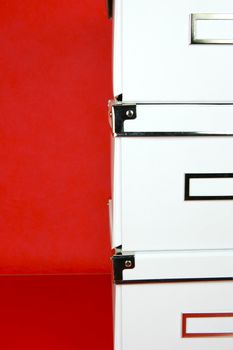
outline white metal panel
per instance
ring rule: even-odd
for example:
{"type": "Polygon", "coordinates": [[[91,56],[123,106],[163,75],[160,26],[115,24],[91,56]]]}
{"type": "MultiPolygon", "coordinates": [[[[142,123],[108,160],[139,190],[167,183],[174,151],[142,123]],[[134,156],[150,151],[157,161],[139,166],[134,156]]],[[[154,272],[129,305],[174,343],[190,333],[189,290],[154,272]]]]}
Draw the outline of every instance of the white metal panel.
{"type": "Polygon", "coordinates": [[[171,279],[181,279],[204,278],[220,278],[233,277],[233,251],[228,250],[224,251],[207,251],[165,252],[135,252],[135,266],[133,269],[123,270],[123,280],[128,281],[136,280],[171,279]]]}
{"type": "Polygon", "coordinates": [[[216,249],[224,249],[233,248],[233,200],[211,200],[188,201],[184,200],[185,184],[185,174],[200,173],[212,174],[217,173],[233,173],[233,137],[137,137],[135,138],[121,138],[121,163],[120,176],[117,169],[119,180],[116,191],[119,191],[118,197],[122,201],[114,204],[121,206],[121,215],[118,211],[118,227],[121,231],[123,250],[128,251],[159,250],[216,249]]]}
{"type": "MultiPolygon", "coordinates": [[[[124,0],[122,4],[122,8],[117,11],[116,16],[122,16],[122,23],[116,27],[122,36],[122,45],[119,50],[122,58],[121,64],[122,78],[122,91],[124,101],[145,101],[174,102],[178,101],[201,102],[233,102],[233,72],[232,68],[233,50],[233,45],[191,45],[191,14],[233,14],[233,7],[231,1],[227,0],[218,1],[214,0],[175,0],[124,0]]],[[[210,36],[215,36],[216,32],[220,38],[222,31],[221,22],[213,21],[209,26],[210,36]]],[[[231,28],[227,31],[227,37],[231,37],[231,28]]],[[[230,23],[224,22],[223,26],[229,27],[230,23]]],[[[116,52],[120,44],[116,42],[116,52]]],[[[115,71],[117,75],[119,66],[115,71]]],[[[116,6],[120,0],[116,0],[116,6]]],[[[116,89],[115,94],[119,94],[116,89]]]]}
{"type": "MultiPolygon", "coordinates": [[[[226,281],[224,282],[205,282],[183,283],[171,283],[123,285],[117,288],[122,288],[121,303],[121,307],[122,321],[120,330],[122,339],[122,346],[119,350],[139,350],[143,349],[150,350],[158,349],[163,350],[201,350],[232,350],[233,346],[233,337],[228,334],[217,335],[213,337],[204,334],[193,337],[183,337],[183,318],[185,314],[200,314],[206,317],[215,314],[215,316],[229,313],[233,313],[233,281],[226,281]]],[[[218,323],[215,326],[216,330],[223,328],[221,316],[218,323]]]]}
{"type": "Polygon", "coordinates": [[[233,105],[175,105],[173,104],[169,105],[149,104],[147,105],[137,104],[137,118],[132,120],[126,120],[124,123],[124,131],[129,132],[178,132],[182,131],[191,132],[228,133],[233,133],[233,105]]]}

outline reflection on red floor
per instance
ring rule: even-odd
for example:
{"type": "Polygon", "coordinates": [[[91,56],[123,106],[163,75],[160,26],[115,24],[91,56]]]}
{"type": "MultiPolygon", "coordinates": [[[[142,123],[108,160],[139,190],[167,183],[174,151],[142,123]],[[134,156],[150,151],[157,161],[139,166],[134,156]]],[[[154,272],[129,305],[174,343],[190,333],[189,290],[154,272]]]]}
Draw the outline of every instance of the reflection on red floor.
{"type": "Polygon", "coordinates": [[[20,350],[18,349],[31,350],[54,350],[112,350],[112,308],[111,301],[112,297],[111,276],[107,275],[97,275],[71,276],[0,276],[0,349],[5,350],[20,350]]]}

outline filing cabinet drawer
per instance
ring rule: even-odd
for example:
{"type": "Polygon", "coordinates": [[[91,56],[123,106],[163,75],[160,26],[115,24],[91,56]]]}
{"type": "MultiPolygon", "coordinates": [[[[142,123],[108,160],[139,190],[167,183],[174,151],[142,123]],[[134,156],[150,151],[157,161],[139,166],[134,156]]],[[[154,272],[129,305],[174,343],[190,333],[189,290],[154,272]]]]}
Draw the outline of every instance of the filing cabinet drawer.
{"type": "Polygon", "coordinates": [[[178,350],[195,350],[199,349],[206,350],[212,349],[217,350],[230,350],[233,346],[233,282],[232,278],[233,260],[233,252],[229,251],[201,252],[138,252],[132,255],[117,255],[113,257],[115,284],[115,350],[138,350],[145,349],[149,350],[156,349],[165,350],[169,349],[178,350]]]}
{"type": "Polygon", "coordinates": [[[119,200],[121,200],[121,244],[125,250],[209,249],[222,249],[233,248],[233,137],[211,137],[207,138],[197,137],[142,137],[116,139],[121,149],[121,159],[119,165],[121,169],[121,183],[119,187],[119,200]]]}
{"type": "Polygon", "coordinates": [[[220,350],[232,350],[233,344],[233,281],[208,281],[190,282],[154,283],[142,283],[116,286],[115,315],[115,350],[142,350],[140,349],[152,350],[156,349],[165,350],[171,349],[176,350],[220,350]]]}
{"type": "MultiPolygon", "coordinates": [[[[157,124],[159,132],[152,132],[149,128],[151,121],[143,129],[151,132],[140,132],[138,128],[133,128],[134,123],[140,124],[140,117],[142,113],[139,106],[137,106],[139,116],[135,120],[128,121],[132,126],[125,126],[126,130],[135,130],[131,132],[126,131],[115,137],[113,204],[113,247],[122,245],[122,249],[126,251],[158,250],[228,249],[233,247],[233,136],[229,134],[216,134],[220,128],[215,120],[218,114],[222,122],[220,130],[224,132],[224,123],[228,125],[228,130],[232,131],[231,119],[232,107],[219,107],[218,113],[212,115],[212,107],[205,106],[195,107],[192,114],[187,112],[186,107],[180,106],[176,108],[157,106],[148,107],[154,117],[162,114],[162,121],[157,117],[157,124]],[[170,125],[166,119],[170,112],[174,112],[174,118],[181,117],[183,112],[186,116],[187,132],[169,132],[170,125]],[[195,121],[193,117],[197,111],[204,117],[201,119],[197,118],[195,128],[201,130],[201,125],[205,126],[206,133],[191,133],[191,126],[195,121]],[[161,132],[162,128],[167,126],[167,132],[161,132]],[[208,116],[212,118],[208,128],[208,116]],[[161,112],[162,107],[166,110],[161,112]]],[[[144,124],[148,115],[145,111],[144,124]]],[[[141,107],[144,112],[147,107],[141,107]]]]}
{"type": "Polygon", "coordinates": [[[114,13],[114,92],[115,96],[123,94],[123,101],[186,102],[233,102],[233,72],[232,68],[233,52],[233,2],[226,0],[219,1],[215,0],[179,0],[175,1],[169,0],[115,0],[114,13]]]}

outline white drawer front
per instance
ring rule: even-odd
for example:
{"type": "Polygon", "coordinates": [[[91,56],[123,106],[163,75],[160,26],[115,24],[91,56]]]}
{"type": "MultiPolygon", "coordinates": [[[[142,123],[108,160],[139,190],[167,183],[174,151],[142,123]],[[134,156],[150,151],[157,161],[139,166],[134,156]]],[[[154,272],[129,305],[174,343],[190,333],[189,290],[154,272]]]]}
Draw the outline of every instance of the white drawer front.
{"type": "Polygon", "coordinates": [[[152,350],[156,349],[165,350],[171,349],[176,350],[211,350],[232,350],[233,346],[233,281],[217,282],[209,282],[142,284],[116,286],[118,293],[115,306],[120,320],[116,328],[116,338],[120,339],[118,346],[115,350],[128,350],[130,349],[139,350],[143,349],[152,350]]]}
{"type": "Polygon", "coordinates": [[[121,206],[121,211],[114,223],[120,231],[122,247],[126,251],[156,250],[223,249],[233,249],[233,137],[134,137],[115,140],[119,145],[120,157],[115,157],[118,161],[114,168],[120,170],[119,184],[115,198],[115,207],[121,206]]]}
{"type": "Polygon", "coordinates": [[[219,1],[215,0],[179,0],[175,1],[171,0],[116,0],[115,17],[114,74],[114,94],[123,93],[123,101],[153,101],[164,102],[168,101],[211,102],[233,102],[233,71],[232,67],[233,53],[233,9],[232,2],[228,0],[219,1]]]}

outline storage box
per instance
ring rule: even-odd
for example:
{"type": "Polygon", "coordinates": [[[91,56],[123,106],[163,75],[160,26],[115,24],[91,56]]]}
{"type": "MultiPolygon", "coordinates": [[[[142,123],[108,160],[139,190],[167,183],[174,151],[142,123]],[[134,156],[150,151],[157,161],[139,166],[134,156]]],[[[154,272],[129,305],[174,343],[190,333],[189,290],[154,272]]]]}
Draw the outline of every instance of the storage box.
{"type": "Polygon", "coordinates": [[[233,113],[233,106],[229,105],[133,105],[117,104],[111,109],[114,135],[114,154],[112,220],[112,247],[122,246],[123,251],[182,250],[209,249],[233,249],[233,113]]]}
{"type": "Polygon", "coordinates": [[[114,19],[114,96],[123,94],[123,102],[135,101],[150,102],[233,102],[233,72],[232,68],[233,54],[233,10],[231,1],[225,0],[220,1],[214,0],[180,0],[176,1],[170,0],[114,0],[114,19]]]}

